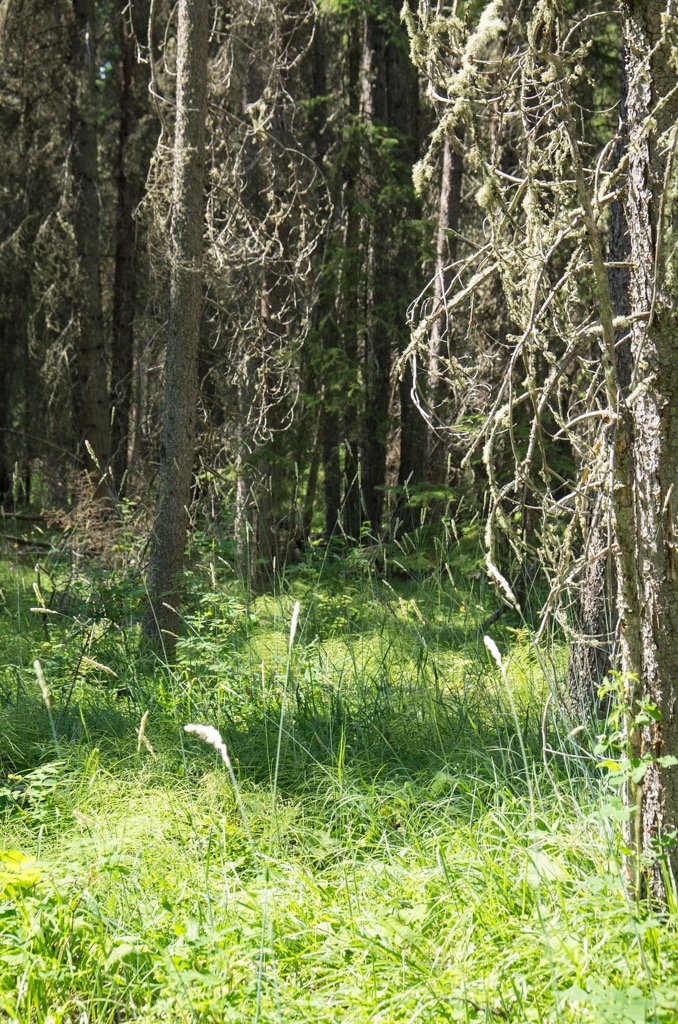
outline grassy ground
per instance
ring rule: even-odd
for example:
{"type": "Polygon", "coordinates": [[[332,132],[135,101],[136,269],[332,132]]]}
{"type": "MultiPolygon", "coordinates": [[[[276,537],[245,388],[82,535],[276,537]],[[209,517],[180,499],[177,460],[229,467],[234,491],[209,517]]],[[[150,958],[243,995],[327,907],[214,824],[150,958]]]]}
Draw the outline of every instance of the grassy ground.
{"type": "Polygon", "coordinates": [[[143,593],[131,570],[103,572],[65,562],[42,565],[7,548],[0,577],[0,759],[0,1019],[28,1024],[104,1022],[444,1022],[670,1022],[678,1019],[678,940],[672,915],[660,919],[630,901],[623,883],[617,808],[582,740],[553,711],[565,653],[553,650],[546,666],[530,644],[528,628],[507,616],[490,628],[503,660],[500,668],[488,655],[479,626],[493,609],[472,535],[433,564],[414,549],[391,552],[386,570],[360,556],[297,567],[265,597],[243,592],[214,547],[197,553],[179,661],[173,669],[139,655],[134,607],[143,593]],[[182,729],[187,722],[213,725],[226,741],[233,777],[217,750],[182,729]],[[35,681],[34,658],[41,662],[53,705],[47,709],[35,681]],[[300,610],[293,646],[289,634],[296,601],[300,610]]]}

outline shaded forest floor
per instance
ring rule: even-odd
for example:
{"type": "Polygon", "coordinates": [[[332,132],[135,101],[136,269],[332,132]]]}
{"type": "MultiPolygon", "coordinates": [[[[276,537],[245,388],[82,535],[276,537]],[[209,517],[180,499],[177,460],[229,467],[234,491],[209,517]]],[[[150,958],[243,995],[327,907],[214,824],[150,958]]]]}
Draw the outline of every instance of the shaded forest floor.
{"type": "Polygon", "coordinates": [[[216,541],[204,539],[193,551],[184,632],[174,668],[139,652],[138,616],[144,586],[135,572],[5,544],[0,572],[0,1019],[25,1024],[174,1021],[179,1022],[602,1022],[675,1021],[678,1017],[678,940],[675,914],[660,919],[630,900],[623,884],[619,801],[597,766],[591,738],[555,713],[567,652],[555,643],[546,656],[531,644],[530,627],[507,614],[489,628],[504,660],[503,672],[487,655],[481,626],[497,607],[484,582],[477,535],[471,529],[461,541],[418,538],[379,555],[324,552],[285,572],[268,594],[256,596],[241,587],[216,541]],[[214,725],[228,744],[236,785],[216,752],[182,729],[187,722],[214,725]],[[52,702],[48,709],[37,686],[34,658],[40,661],[52,702]],[[296,601],[301,608],[293,646],[290,631],[296,601]]]}

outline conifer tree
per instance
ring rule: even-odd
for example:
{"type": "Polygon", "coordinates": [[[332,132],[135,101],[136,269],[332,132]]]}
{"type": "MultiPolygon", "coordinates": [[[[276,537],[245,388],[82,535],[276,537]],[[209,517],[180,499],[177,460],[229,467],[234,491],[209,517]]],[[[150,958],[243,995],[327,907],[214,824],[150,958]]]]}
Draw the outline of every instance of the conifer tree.
{"type": "Polygon", "coordinates": [[[632,755],[628,797],[635,816],[628,834],[630,875],[636,890],[665,902],[669,884],[668,864],[678,876],[678,774],[678,728],[675,657],[678,616],[674,535],[676,530],[673,493],[678,478],[675,242],[675,142],[678,111],[678,18],[659,0],[623,2],[620,12],[603,10],[595,14],[623,36],[626,57],[628,158],[615,160],[616,140],[611,126],[606,139],[583,136],[577,89],[590,59],[589,15],[547,0],[512,16],[499,0],[485,4],[475,25],[422,0],[418,21],[410,20],[414,53],[448,100],[434,139],[449,137],[463,125],[468,157],[481,183],[476,199],[484,212],[483,241],[457,271],[457,287],[416,326],[410,354],[421,352],[433,324],[453,308],[465,309],[493,277],[499,277],[513,325],[509,366],[480,432],[492,502],[487,526],[488,570],[509,604],[520,605],[501,567],[501,536],[507,539],[516,562],[537,558],[551,585],[539,637],[555,615],[575,643],[570,604],[590,553],[590,499],[603,491],[617,573],[621,667],[627,684],[621,707],[632,755]],[[497,118],[512,126],[521,160],[511,174],[496,159],[485,124],[497,118]],[[619,200],[624,201],[630,251],[630,285],[627,307],[616,270],[626,263],[623,246],[605,251],[609,224],[619,220],[619,200]],[[577,457],[567,466],[553,459],[565,439],[577,457]],[[443,39],[457,58],[453,67],[439,57],[443,39]],[[508,448],[514,460],[513,473],[504,472],[501,453],[508,448]]]}
{"type": "Polygon", "coordinates": [[[207,110],[207,79],[209,23],[209,0],[180,0],[178,8],[176,113],[172,178],[173,186],[170,236],[171,262],[170,315],[167,343],[166,380],[157,504],[154,518],[148,579],[149,605],[145,625],[147,636],[171,657],[174,652],[179,622],[179,600],[187,530],[191,479],[195,456],[196,409],[198,394],[198,357],[203,290],[202,265],[205,213],[205,130],[207,110]]]}

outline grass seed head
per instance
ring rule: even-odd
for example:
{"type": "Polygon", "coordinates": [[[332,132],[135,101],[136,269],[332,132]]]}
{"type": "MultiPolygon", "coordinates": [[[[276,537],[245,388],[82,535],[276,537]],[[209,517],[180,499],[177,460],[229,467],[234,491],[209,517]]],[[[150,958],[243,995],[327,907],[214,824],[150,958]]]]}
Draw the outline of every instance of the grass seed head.
{"type": "Polygon", "coordinates": [[[185,732],[196,735],[206,743],[214,748],[220,755],[225,764],[229,767],[230,761],[226,746],[220,733],[216,728],[208,725],[194,724],[188,724],[183,727],[185,732]]]}
{"type": "Polygon", "coordinates": [[[498,648],[494,640],[486,634],[483,640],[488,651],[497,665],[499,670],[503,672],[503,661],[498,648]]]}
{"type": "Polygon", "coordinates": [[[34,662],[34,668],[45,706],[49,709],[51,708],[51,698],[47,686],[43,670],[40,662],[37,658],[34,662]]]}

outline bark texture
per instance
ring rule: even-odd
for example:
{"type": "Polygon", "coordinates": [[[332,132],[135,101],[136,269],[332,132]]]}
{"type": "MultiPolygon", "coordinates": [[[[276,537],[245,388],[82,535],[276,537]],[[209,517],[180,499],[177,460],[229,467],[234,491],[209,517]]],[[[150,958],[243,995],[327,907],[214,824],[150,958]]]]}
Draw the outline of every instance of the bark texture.
{"type": "Polygon", "coordinates": [[[177,85],[171,232],[171,257],[170,313],[167,346],[166,384],[157,505],[153,530],[148,582],[150,604],[145,623],[146,633],[169,657],[173,656],[179,622],[180,577],[183,569],[190,489],[194,453],[198,388],[198,357],[202,299],[202,263],[205,205],[205,127],[207,104],[208,25],[209,0],[180,0],[178,10],[177,85]]]}
{"type": "MultiPolygon", "coordinates": [[[[605,713],[605,705],[598,704],[598,689],[613,667],[617,629],[616,573],[611,538],[611,526],[607,496],[601,491],[591,500],[586,541],[586,565],[578,605],[575,627],[579,635],[577,641],[572,644],[568,669],[568,695],[572,711],[579,720],[588,720],[593,715],[605,713]]],[[[629,316],[630,310],[630,273],[628,263],[630,256],[630,241],[623,198],[620,194],[612,206],[608,252],[609,267],[608,276],[611,305],[615,317],[629,316]]],[[[616,372],[620,391],[624,392],[631,382],[631,355],[629,330],[624,330],[616,337],[616,372]]],[[[624,68],[622,72],[619,133],[614,165],[619,167],[628,150],[627,113],[627,82],[624,68]]],[[[601,462],[608,465],[611,453],[612,434],[606,429],[600,438],[606,453],[601,462]]]]}
{"type": "MultiPolygon", "coordinates": [[[[461,191],[463,175],[463,158],[460,147],[454,146],[450,139],[446,138],[443,147],[436,233],[436,245],[434,299],[436,309],[444,306],[452,281],[453,274],[451,267],[457,255],[458,245],[456,234],[459,230],[461,207],[461,191]]],[[[449,386],[445,378],[445,367],[451,353],[453,328],[446,315],[437,318],[431,330],[429,374],[430,403],[433,416],[433,429],[429,429],[427,461],[428,478],[431,483],[440,485],[448,483],[447,448],[443,435],[434,428],[439,422],[444,426],[450,419],[446,406],[449,386]]],[[[461,142],[463,136],[459,128],[456,135],[461,142]]]]}
{"type": "Polygon", "coordinates": [[[82,446],[83,464],[97,482],[107,467],[109,451],[109,413],[107,379],[107,369],[100,275],[100,206],[97,141],[96,56],[94,48],[96,36],[94,0],[73,0],[73,18],[71,60],[73,83],[71,114],[73,197],[73,226],[78,267],[75,414],[78,441],[82,446]],[[95,456],[83,445],[88,443],[95,456]]]}
{"type": "MultiPolygon", "coordinates": [[[[420,155],[419,93],[417,76],[406,53],[396,43],[391,47],[389,67],[389,83],[392,90],[391,108],[389,112],[390,123],[400,141],[400,157],[403,175],[403,194],[399,207],[400,227],[393,250],[393,264],[390,276],[392,292],[392,321],[394,338],[399,354],[410,339],[407,318],[407,305],[418,289],[417,248],[410,225],[422,216],[421,204],[412,187],[412,169],[420,155]]],[[[427,438],[426,422],[419,412],[413,397],[414,382],[412,364],[408,360],[399,384],[400,420],[400,447],[398,473],[398,484],[401,489],[398,512],[402,530],[409,531],[420,525],[420,509],[409,502],[408,493],[425,479],[427,438]]]]}
{"type": "Polygon", "coordinates": [[[139,198],[138,182],[134,174],[134,131],[136,124],[135,100],[136,52],[130,11],[120,14],[120,114],[118,147],[117,200],[117,230],[113,292],[111,354],[111,405],[113,412],[111,428],[111,465],[116,492],[120,493],[128,462],[133,365],[135,298],[135,247],[134,210],[139,198]]]}
{"type": "MultiPolygon", "coordinates": [[[[384,501],[392,356],[400,339],[407,338],[406,305],[410,290],[413,256],[408,250],[407,221],[415,216],[415,202],[411,184],[411,169],[417,154],[418,120],[418,80],[410,60],[399,18],[400,5],[396,0],[382,18],[370,12],[365,17],[362,77],[362,113],[374,136],[371,147],[374,213],[366,228],[366,291],[367,309],[364,370],[365,401],[360,450],[361,476],[365,516],[374,532],[380,530],[384,501]],[[379,134],[396,141],[395,158],[398,166],[391,171],[390,198],[382,192],[383,159],[378,144],[379,134]]],[[[405,378],[400,389],[401,424],[401,452],[398,483],[419,482],[423,477],[424,425],[411,399],[412,380],[405,378]]]]}
{"type": "Polygon", "coordinates": [[[4,318],[0,320],[0,505],[10,501],[12,496],[12,468],[8,442],[9,438],[8,432],[11,427],[11,393],[14,362],[16,357],[14,341],[9,324],[4,318]]]}
{"type": "Polygon", "coordinates": [[[289,534],[294,531],[294,499],[289,498],[285,469],[285,449],[283,438],[290,421],[284,386],[279,370],[292,341],[295,320],[291,262],[295,244],[290,197],[294,189],[293,166],[288,156],[288,176],[278,164],[281,154],[292,154],[294,145],[292,96],[296,72],[294,56],[303,40],[297,37],[305,24],[306,0],[293,0],[275,11],[271,45],[274,57],[269,84],[260,81],[260,69],[251,65],[248,92],[258,101],[264,98],[269,105],[266,138],[255,144],[261,163],[260,178],[253,177],[248,184],[260,194],[253,197],[253,207],[261,209],[261,197],[266,196],[266,208],[260,213],[262,237],[267,240],[267,250],[261,264],[257,353],[248,357],[248,371],[242,374],[239,400],[244,424],[253,419],[247,408],[254,400],[259,406],[259,431],[267,443],[257,444],[255,453],[241,457],[237,487],[236,534],[241,570],[245,570],[253,587],[260,590],[268,588],[287,560],[289,534]]]}
{"type": "MultiPolygon", "coordinates": [[[[354,135],[350,146],[345,147],[341,176],[341,239],[343,251],[337,291],[336,316],[341,342],[341,350],[347,367],[359,365],[359,336],[363,251],[358,169],[361,165],[362,153],[354,135]]],[[[348,537],[359,538],[364,515],[362,501],[359,453],[361,418],[357,393],[350,390],[342,398],[342,409],[326,431],[329,441],[336,451],[336,465],[339,465],[339,440],[344,444],[342,527],[348,537]],[[333,436],[329,432],[334,428],[338,433],[333,436]]],[[[360,108],[361,62],[363,39],[361,34],[362,22],[357,8],[351,13],[347,31],[347,76],[346,87],[350,116],[358,121],[360,108]]],[[[326,448],[325,458],[327,466],[330,454],[326,448]]]]}
{"type": "MultiPolygon", "coordinates": [[[[366,297],[367,319],[365,331],[364,384],[365,398],[359,454],[362,497],[364,503],[363,516],[375,532],[380,529],[382,514],[386,465],[391,355],[391,333],[389,329],[390,284],[388,271],[389,227],[384,210],[377,205],[372,222],[366,225],[368,238],[366,248],[366,297]]],[[[383,20],[370,13],[365,16],[362,73],[362,112],[367,124],[383,126],[388,124],[388,96],[387,73],[388,29],[383,20]]],[[[373,167],[370,172],[376,182],[379,168],[373,167]]]]}
{"type": "MultiPolygon", "coordinates": [[[[658,845],[678,828],[678,769],[659,765],[657,758],[678,754],[678,496],[678,285],[675,249],[678,209],[678,179],[674,155],[678,105],[676,63],[677,16],[667,13],[664,0],[639,0],[622,5],[627,58],[629,147],[627,214],[631,246],[631,311],[639,317],[633,324],[631,343],[633,374],[629,387],[623,390],[617,449],[628,443],[631,451],[627,479],[616,498],[624,520],[631,519],[633,529],[617,533],[623,668],[638,677],[627,693],[630,706],[646,696],[660,711],[662,719],[631,729],[630,737],[635,756],[650,758],[648,771],[633,793],[638,815],[631,837],[636,854],[636,881],[655,899],[665,902],[668,882],[660,859],[653,859],[658,845]]],[[[674,846],[669,858],[675,878],[678,874],[678,848],[674,846]]]]}
{"type": "MultiPolygon", "coordinates": [[[[315,305],[315,327],[320,338],[324,356],[323,400],[321,410],[322,463],[324,472],[325,536],[328,540],[334,536],[339,526],[341,510],[341,466],[340,462],[341,424],[339,404],[331,385],[331,374],[340,346],[335,278],[328,255],[327,237],[323,234],[319,247],[322,252],[323,270],[320,275],[318,300],[315,305]]],[[[321,174],[328,173],[325,164],[331,129],[327,122],[328,65],[327,60],[327,17],[320,14],[316,19],[313,47],[313,93],[316,104],[312,125],[315,161],[321,174]]]]}

